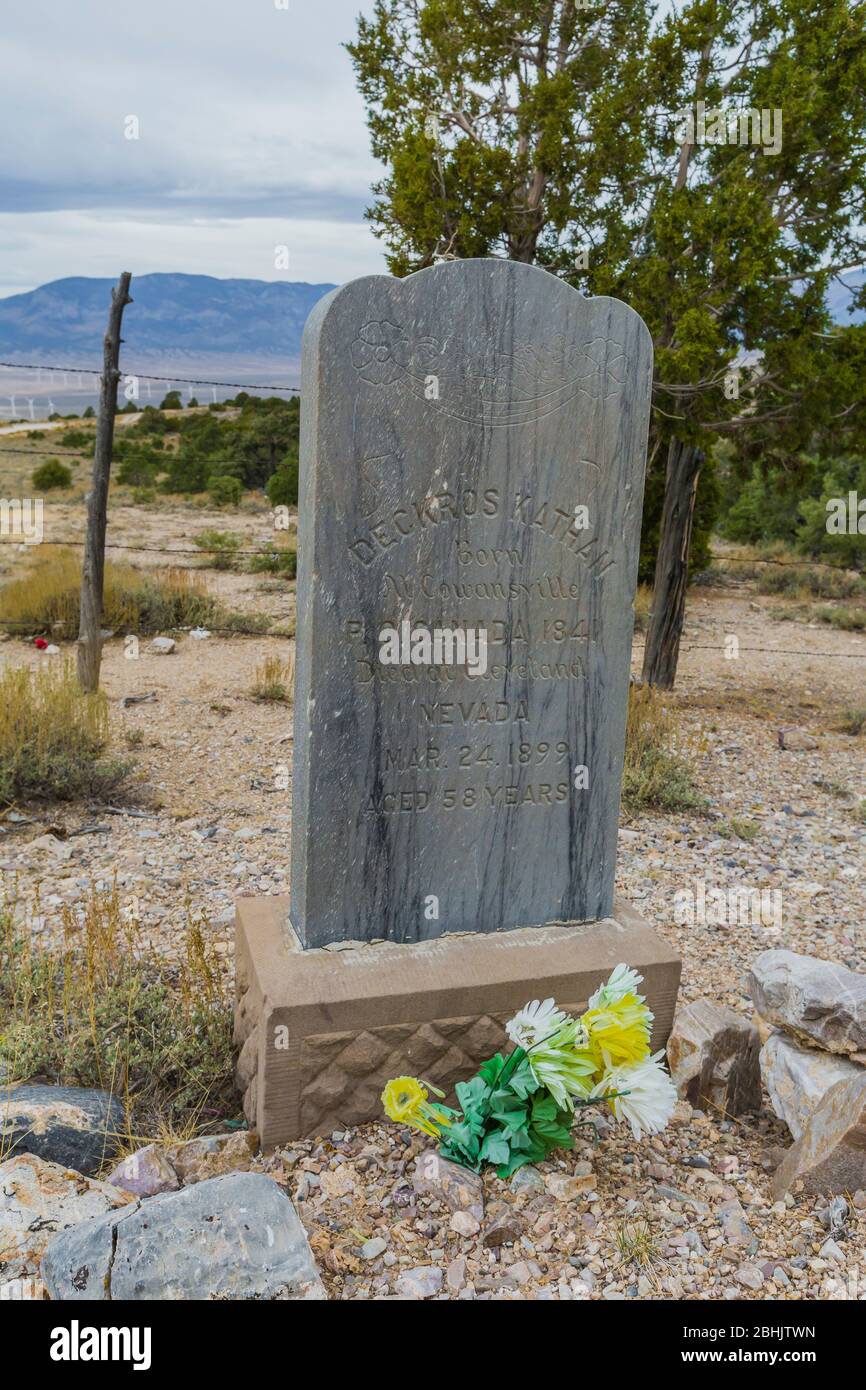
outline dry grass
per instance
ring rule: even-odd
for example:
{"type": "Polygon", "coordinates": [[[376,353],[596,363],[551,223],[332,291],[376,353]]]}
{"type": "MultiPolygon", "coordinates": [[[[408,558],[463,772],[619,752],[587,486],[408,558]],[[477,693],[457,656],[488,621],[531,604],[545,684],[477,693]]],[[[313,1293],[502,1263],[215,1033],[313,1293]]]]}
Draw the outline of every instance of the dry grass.
{"type": "MultiPolygon", "coordinates": [[[[227,613],[208,592],[204,578],[184,568],[143,572],[128,563],[110,561],[106,564],[103,625],[111,631],[147,634],[191,626],[267,628],[269,622],[252,615],[227,613]]],[[[75,552],[59,549],[49,556],[36,557],[26,573],[0,590],[5,621],[24,631],[58,631],[61,638],[78,636],[81,557],[75,552]]]]}
{"type": "Polygon", "coordinates": [[[251,694],[256,700],[292,703],[293,699],[295,670],[294,652],[284,661],[277,657],[268,657],[256,668],[251,694]]]}
{"type": "Polygon", "coordinates": [[[675,712],[660,692],[648,686],[630,688],[622,790],[623,804],[628,811],[647,809],[674,811],[701,808],[706,803],[694,786],[687,761],[677,749],[679,742],[675,712]]]}
{"type": "Polygon", "coordinates": [[[633,606],[634,612],[634,632],[643,633],[648,629],[653,592],[651,585],[642,584],[637,587],[633,606]]]}
{"type": "MultiPolygon", "coordinates": [[[[6,1085],[37,1077],[56,1083],[100,1087],[124,1099],[127,1119],[126,1144],[169,1133],[183,1137],[236,1114],[237,1101],[232,1082],[231,1015],[206,923],[187,907],[187,922],[179,960],[171,962],[144,942],[133,904],[123,906],[115,886],[110,892],[92,892],[80,911],[64,908],[61,940],[44,945],[8,900],[0,909],[0,1061],[6,1069],[6,1085]]],[[[2,1131],[2,1093],[0,1089],[0,1127],[2,1131]]]]}
{"type": "Polygon", "coordinates": [[[126,776],[128,764],[104,757],[109,741],[108,707],[104,694],[86,696],[81,692],[71,663],[55,661],[38,670],[8,667],[0,676],[0,804],[28,798],[70,799],[80,795],[100,796],[115,788],[126,776]]]}

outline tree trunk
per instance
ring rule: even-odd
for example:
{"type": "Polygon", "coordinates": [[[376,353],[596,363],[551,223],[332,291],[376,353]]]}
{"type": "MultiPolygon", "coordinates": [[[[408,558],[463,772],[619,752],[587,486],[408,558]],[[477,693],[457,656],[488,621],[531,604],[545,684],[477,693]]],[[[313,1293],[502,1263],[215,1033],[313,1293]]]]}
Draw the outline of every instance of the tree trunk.
{"type": "Polygon", "coordinates": [[[677,668],[680,638],[683,629],[690,543],[698,482],[705,455],[702,450],[673,438],[669,444],[664,498],[655,573],[652,613],[646,640],[642,676],[647,684],[665,689],[673,688],[677,668]]]}
{"type": "Polygon", "coordinates": [[[80,623],[77,650],[78,679],[84,693],[93,693],[98,690],[102,642],[101,630],[103,605],[105,542],[107,519],[107,503],[118,387],[120,373],[118,365],[121,340],[120,333],[124,306],[132,301],[128,293],[132,273],[123,271],[113,292],[104,344],[104,364],[100,387],[99,413],[96,432],[91,489],[87,499],[87,528],[85,541],[80,601],[80,623]]]}

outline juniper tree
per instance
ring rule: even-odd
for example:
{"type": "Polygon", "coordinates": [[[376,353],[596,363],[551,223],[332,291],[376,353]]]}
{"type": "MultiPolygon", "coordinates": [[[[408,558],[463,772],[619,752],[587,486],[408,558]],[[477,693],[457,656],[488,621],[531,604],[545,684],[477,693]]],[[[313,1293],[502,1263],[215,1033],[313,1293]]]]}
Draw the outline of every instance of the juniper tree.
{"type": "MultiPolygon", "coordinates": [[[[655,549],[676,553],[691,524],[699,463],[723,434],[794,449],[853,408],[841,392],[853,379],[837,369],[838,343],[830,334],[825,295],[832,275],[864,259],[863,215],[866,83],[866,6],[835,0],[700,0],[656,14],[647,0],[610,0],[591,7],[573,0],[378,0],[349,49],[367,111],[373,151],[385,166],[367,216],[384,243],[391,272],[401,276],[445,258],[497,255],[544,266],[584,291],[621,297],[641,314],[654,336],[655,374],[642,559],[643,574],[650,573],[655,549]],[[667,465],[686,490],[664,514],[679,534],[658,539],[667,465]]],[[[666,673],[644,668],[649,679],[667,683],[682,621],[682,583],[676,583],[666,673]]],[[[702,563],[711,516],[706,506],[692,559],[702,563]]]]}

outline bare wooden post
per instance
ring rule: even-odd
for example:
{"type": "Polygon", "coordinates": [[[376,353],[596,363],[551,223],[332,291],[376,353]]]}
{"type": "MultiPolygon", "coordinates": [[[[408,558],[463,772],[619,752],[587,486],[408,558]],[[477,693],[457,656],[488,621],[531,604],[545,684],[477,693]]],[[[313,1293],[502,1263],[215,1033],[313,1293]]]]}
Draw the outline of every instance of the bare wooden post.
{"type": "Polygon", "coordinates": [[[645,645],[642,677],[647,684],[665,689],[673,688],[677,668],[680,639],[684,621],[689,552],[697,487],[705,455],[700,449],[673,438],[669,444],[665,490],[655,573],[652,612],[645,645]]]}
{"type": "Polygon", "coordinates": [[[104,364],[100,387],[100,397],[91,486],[87,501],[87,522],[80,599],[80,622],[77,653],[78,678],[83,691],[92,693],[98,690],[102,643],[101,632],[103,604],[105,541],[107,521],[107,503],[119,377],[120,332],[124,307],[132,301],[128,292],[132,276],[130,272],[123,272],[113,292],[104,344],[104,364]]]}

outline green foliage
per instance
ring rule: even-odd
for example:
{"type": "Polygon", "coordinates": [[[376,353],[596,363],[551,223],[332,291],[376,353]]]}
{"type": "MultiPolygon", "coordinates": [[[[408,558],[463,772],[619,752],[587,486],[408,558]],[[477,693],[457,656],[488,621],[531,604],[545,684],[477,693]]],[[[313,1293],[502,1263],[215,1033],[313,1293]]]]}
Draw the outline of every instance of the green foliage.
{"type": "Polygon", "coordinates": [[[94,432],[73,428],[68,428],[60,433],[59,442],[62,447],[74,449],[86,449],[92,447],[94,440],[94,432]]]}
{"type": "Polygon", "coordinates": [[[254,573],[282,574],[293,580],[297,575],[297,552],[293,549],[279,549],[268,543],[260,553],[251,557],[249,564],[249,572],[254,573]]]}
{"type": "Polygon", "coordinates": [[[221,570],[232,570],[236,563],[236,553],[241,543],[241,537],[231,533],[209,528],[194,536],[194,543],[206,555],[206,562],[210,567],[221,570]]]}
{"type": "MultiPolygon", "coordinates": [[[[389,268],[399,276],[435,263],[437,258],[497,255],[543,266],[584,291],[621,298],[641,314],[654,338],[655,372],[641,576],[650,579],[671,435],[711,451],[720,436],[742,438],[769,457],[789,457],[824,436],[846,450],[866,435],[866,325],[832,332],[825,302],[834,267],[863,263],[864,144],[860,137],[866,68],[866,10],[845,0],[729,0],[687,0],[681,7],[653,6],[650,0],[614,0],[588,9],[563,0],[492,5],[483,0],[374,0],[348,47],[367,112],[373,152],[385,168],[367,217],[385,244],[389,268]],[[684,119],[700,99],[710,110],[783,112],[782,142],[755,140],[690,140],[684,119]],[[725,391],[725,376],[746,352],[758,369],[743,371],[738,398],[725,391]]],[[[692,570],[703,568],[714,499],[711,469],[704,469],[693,530],[692,570]]]]}
{"type": "Polygon", "coordinates": [[[243,492],[243,485],[238,478],[228,475],[221,475],[215,472],[208,480],[208,491],[209,497],[214,506],[235,506],[240,502],[243,492]]]}
{"type": "Polygon", "coordinates": [[[183,409],[183,403],[181,397],[180,392],[176,390],[172,390],[166,394],[161,403],[159,409],[162,410],[178,410],[183,409]]]}
{"type": "Polygon", "coordinates": [[[461,1109],[459,1116],[443,1132],[440,1149],[445,1157],[477,1172],[485,1162],[495,1166],[499,1178],[508,1178],[524,1164],[541,1162],[554,1148],[572,1148],[571,1113],[558,1107],[555,1100],[534,1076],[525,1052],[518,1047],[506,1058],[498,1053],[484,1063],[470,1081],[457,1083],[455,1090],[461,1109]]]}
{"type": "Polygon", "coordinates": [[[269,479],[266,489],[267,495],[272,506],[297,506],[298,502],[299,471],[297,458],[285,461],[269,479]]]}
{"type": "Polygon", "coordinates": [[[72,471],[58,459],[52,458],[47,460],[33,471],[31,478],[33,487],[39,491],[46,491],[69,488],[72,484],[72,471]]]}

